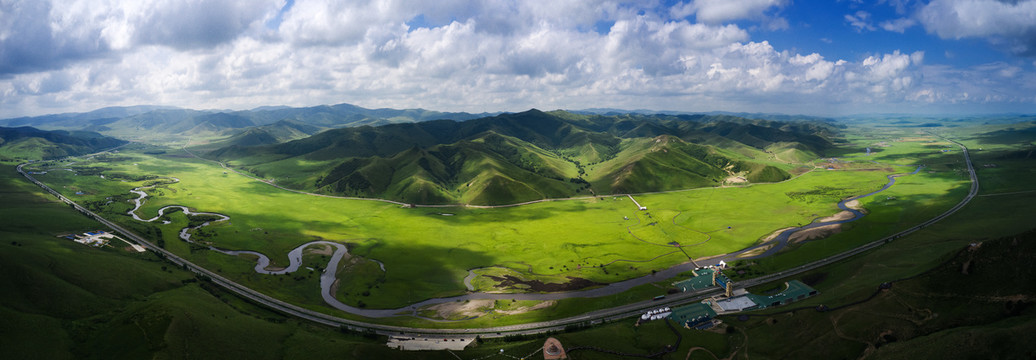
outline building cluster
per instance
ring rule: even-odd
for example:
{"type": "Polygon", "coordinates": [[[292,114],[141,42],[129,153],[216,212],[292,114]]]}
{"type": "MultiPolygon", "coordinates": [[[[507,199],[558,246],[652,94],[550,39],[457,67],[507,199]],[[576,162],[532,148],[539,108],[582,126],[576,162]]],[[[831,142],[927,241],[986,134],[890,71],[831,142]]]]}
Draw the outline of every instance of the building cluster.
{"type": "Polygon", "coordinates": [[[65,238],[69,239],[81,244],[97,247],[106,245],[114,236],[114,235],[101,230],[87,232],[80,234],[73,234],[65,236],[65,238]]]}
{"type": "Polygon", "coordinates": [[[721,323],[715,316],[722,314],[727,314],[784,305],[817,295],[817,291],[797,280],[788,281],[782,290],[772,295],[753,294],[742,288],[736,288],[731,280],[721,272],[728,264],[721,262],[716,266],[701,267],[693,270],[694,276],[672,284],[682,291],[699,291],[709,288],[718,287],[725,290],[723,294],[710,297],[700,303],[691,304],[671,309],[667,307],[662,309],[650,311],[641,316],[638,322],[668,318],[678,322],[686,328],[693,329],[705,330],[721,323]]]}
{"type": "Polygon", "coordinates": [[[66,238],[81,244],[97,247],[108,245],[111,240],[116,239],[127,243],[134,251],[141,252],[147,251],[144,247],[137,244],[130,243],[117,237],[114,234],[101,230],[87,232],[80,234],[72,234],[64,236],[66,238]]]}

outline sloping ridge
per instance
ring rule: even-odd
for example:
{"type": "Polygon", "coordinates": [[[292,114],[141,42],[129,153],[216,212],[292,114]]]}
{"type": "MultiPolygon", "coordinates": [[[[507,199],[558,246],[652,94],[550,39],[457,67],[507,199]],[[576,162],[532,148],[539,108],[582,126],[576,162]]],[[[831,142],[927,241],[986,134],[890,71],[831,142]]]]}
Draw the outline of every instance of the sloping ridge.
{"type": "Polygon", "coordinates": [[[481,205],[500,203],[500,201],[529,201],[547,197],[563,196],[571,192],[571,185],[564,180],[561,167],[568,163],[558,159],[552,159],[533,145],[490,132],[476,139],[435,146],[425,149],[415,146],[389,157],[354,157],[339,164],[317,180],[316,188],[331,193],[361,196],[380,196],[416,203],[445,203],[461,201],[481,205]]]}
{"type": "Polygon", "coordinates": [[[211,143],[192,147],[192,149],[202,151],[210,151],[234,146],[242,147],[277,144],[280,143],[305,138],[325,129],[323,128],[303,123],[293,120],[282,120],[275,123],[267,125],[246,128],[224,139],[211,143]]]}
{"type": "Polygon", "coordinates": [[[47,131],[29,127],[20,127],[12,128],[0,127],[0,158],[35,160],[48,159],[86,154],[126,144],[126,141],[104,136],[95,132],[77,131],[47,131]]]}
{"type": "Polygon", "coordinates": [[[662,191],[717,185],[734,172],[752,181],[781,181],[791,176],[779,166],[753,160],[753,156],[766,157],[766,148],[794,149],[803,154],[819,153],[832,145],[826,138],[806,133],[819,124],[793,124],[719,116],[586,116],[557,112],[545,113],[535,109],[521,113],[507,114],[461,122],[446,120],[333,129],[302,139],[272,145],[268,136],[256,134],[251,142],[243,141],[209,152],[205,155],[244,168],[258,175],[275,177],[279,184],[323,193],[367,197],[379,197],[414,203],[465,203],[485,205],[512,203],[554,197],[616,193],[662,191]],[[704,141],[737,150],[732,152],[712,145],[697,144],[687,140],[704,141]]]}

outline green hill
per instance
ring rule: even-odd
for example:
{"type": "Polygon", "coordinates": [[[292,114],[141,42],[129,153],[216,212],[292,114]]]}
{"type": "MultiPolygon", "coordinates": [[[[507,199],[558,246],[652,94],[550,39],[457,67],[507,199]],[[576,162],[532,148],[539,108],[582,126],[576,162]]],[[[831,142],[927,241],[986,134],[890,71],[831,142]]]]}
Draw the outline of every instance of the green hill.
{"type": "Polygon", "coordinates": [[[595,189],[610,189],[615,193],[630,193],[699,187],[717,184],[726,174],[723,169],[731,161],[724,157],[716,157],[708,147],[687,143],[668,135],[662,135],[655,138],[640,138],[632,142],[614,159],[601,164],[598,177],[591,181],[595,189]]]}
{"type": "Polygon", "coordinates": [[[126,141],[108,137],[93,132],[77,131],[46,131],[28,127],[22,127],[12,128],[0,127],[0,159],[16,160],[35,160],[50,159],[91,153],[123,145],[126,141]]]}
{"type": "Polygon", "coordinates": [[[275,144],[303,138],[313,135],[325,129],[325,128],[312,125],[292,120],[282,120],[272,124],[246,128],[224,139],[210,143],[191,147],[195,150],[208,151],[233,146],[251,146],[275,144]]]}
{"type": "Polygon", "coordinates": [[[584,195],[672,190],[723,184],[731,176],[752,182],[780,181],[790,177],[787,170],[833,146],[824,134],[834,134],[834,130],[825,123],[793,123],[743,119],[730,116],[602,115],[582,115],[558,111],[547,113],[535,110],[458,122],[446,120],[333,129],[302,139],[277,144],[272,135],[251,130],[227,140],[228,146],[210,151],[205,155],[270,179],[284,186],[331,194],[384,198],[413,203],[505,204],[539,199],[584,195]]]}
{"type": "Polygon", "coordinates": [[[526,201],[544,198],[565,196],[574,192],[577,184],[566,181],[566,176],[575,176],[575,166],[553,154],[521,140],[490,132],[481,137],[450,144],[437,145],[424,149],[415,146],[390,157],[353,157],[330,170],[316,181],[315,187],[325,192],[358,196],[376,196],[418,203],[441,203],[461,201],[479,204],[526,201]]]}
{"type": "Polygon", "coordinates": [[[202,137],[223,136],[238,129],[260,125],[249,118],[239,114],[181,109],[159,109],[126,117],[104,124],[98,131],[115,137],[153,141],[164,139],[187,137],[202,137]]]}

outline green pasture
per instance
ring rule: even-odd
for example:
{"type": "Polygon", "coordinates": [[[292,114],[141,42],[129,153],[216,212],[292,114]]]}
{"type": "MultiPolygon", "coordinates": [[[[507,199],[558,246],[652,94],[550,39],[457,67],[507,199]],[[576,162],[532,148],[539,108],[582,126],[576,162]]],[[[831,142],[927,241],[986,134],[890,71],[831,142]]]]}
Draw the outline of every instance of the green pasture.
{"type": "MultiPolygon", "coordinates": [[[[128,190],[141,185],[156,185],[146,191],[151,195],[137,214],[150,219],[165,205],[185,205],[194,210],[227,214],[232,220],[201,229],[191,238],[221,248],[255,250],[269,255],[276,266],[287,266],[286,252],[300,244],[321,239],[346,243],[357,258],[383,261],[387,270],[382,273],[375,263],[358,260],[342,266],[337,297],[349,305],[391,309],[429,298],[457,295],[466,291],[462,281],[469,269],[489,268],[527,280],[561,283],[573,276],[604,284],[643,275],[695,258],[722,254],[749,247],[780,228],[807,224],[816,218],[835,214],[838,200],[875,191],[887,182],[886,175],[913,171],[913,166],[889,166],[929,161],[931,170],[899,178],[897,185],[878,196],[864,200],[864,207],[883,205],[889,211],[876,209],[866,219],[891,222],[880,229],[848,232],[860,240],[919,221],[963,196],[961,180],[954,177],[952,166],[936,164],[960,154],[926,151],[924,143],[890,142],[884,155],[921,153],[913,162],[905,156],[877,158],[877,164],[858,152],[864,149],[855,144],[845,151],[846,170],[814,170],[785,182],[737,187],[715,187],[634,196],[648,211],[638,211],[628,197],[604,196],[591,199],[549,202],[510,208],[403,208],[394,204],[364,200],[346,200],[287,192],[223,169],[215,163],[193,158],[178,150],[131,149],[115,155],[78,161],[70,166],[78,172],[56,170],[69,165],[57,164],[39,178],[66,193],[80,191],[77,200],[93,203],[115,220],[148,234],[161,235],[166,248],[247,285],[286,300],[326,311],[318,295],[317,277],[301,272],[277,277],[253,273],[254,259],[228,256],[183,243],[176,235],[189,219],[179,212],[167,216],[168,224],[138,222],[123,214],[130,208],[128,190]],[[893,195],[898,201],[889,205],[885,195],[893,195]]],[[[517,317],[536,318],[571,312],[564,303],[517,317]]],[[[497,290],[495,281],[480,275],[474,281],[477,290],[497,290]]],[[[848,244],[821,243],[830,251],[847,248],[848,244]]],[[[794,261],[816,258],[819,253],[806,251],[794,261]]],[[[316,257],[311,265],[324,267],[316,257]]]]}
{"type": "Polygon", "coordinates": [[[1036,139],[1033,135],[1036,130],[1036,122],[1032,121],[1025,122],[996,123],[988,124],[974,124],[970,126],[932,130],[933,133],[945,135],[957,139],[974,151],[1007,151],[1030,150],[1036,143],[1036,139]]]}
{"type": "MultiPolygon", "coordinates": [[[[914,275],[939,263],[971,242],[983,241],[1025,232],[1033,228],[1031,216],[1036,210],[1036,184],[1016,178],[1036,167],[1036,159],[1003,164],[1000,172],[978,171],[981,185],[979,195],[957,213],[921,231],[873,250],[860,257],[814,272],[814,276],[824,279],[816,288],[821,291],[821,296],[809,299],[802,303],[836,305],[866,295],[880,282],[914,275]],[[1004,194],[1005,189],[996,184],[1011,184],[1010,193],[1004,194]],[[837,294],[833,300],[823,294],[837,294]]],[[[837,242],[863,243],[906,227],[911,223],[938,213],[956,203],[968,189],[966,181],[953,179],[958,175],[948,170],[942,172],[945,185],[959,183],[950,191],[960,196],[947,196],[945,200],[931,199],[900,211],[894,204],[901,203],[902,193],[913,188],[895,186],[887,191],[898,198],[892,201],[880,195],[864,205],[872,211],[868,216],[854,223],[852,230],[832,236],[822,241],[814,241],[770,258],[753,261],[762,273],[799,264],[807,259],[843,251],[837,242]]],[[[996,158],[1002,155],[991,151],[985,155],[996,158]]]]}
{"type": "MultiPolygon", "coordinates": [[[[729,236],[731,245],[751,242],[729,234],[769,233],[750,228],[732,202],[754,200],[764,208],[769,202],[795,205],[800,213],[781,221],[807,221],[836,212],[833,199],[869,192],[883,184],[886,173],[909,173],[917,162],[928,165],[919,174],[901,177],[890,190],[862,201],[869,216],[845,226],[845,231],[823,240],[811,241],[748,267],[767,271],[792,266],[863,243],[934,216],[959,201],[969,188],[958,148],[938,152],[922,141],[898,142],[867,158],[859,145],[886,138],[879,129],[853,140],[840,157],[862,170],[870,160],[904,166],[872,165],[873,170],[815,171],[783,183],[737,188],[714,188],[635,197],[650,210],[637,213],[627,198],[551,203],[511,209],[399,209],[392,205],[311,197],[279,191],[259,182],[237,181],[214,165],[178,156],[122,152],[115,161],[77,162],[77,166],[104,167],[105,179],[58,170],[36,177],[82,203],[91,202],[113,220],[131,206],[120,195],[134,187],[165,180],[112,179],[111,174],[175,176],[183,183],[158,186],[140,216],[151,217],[167,203],[231,215],[231,222],[207,228],[195,237],[229,249],[229,244],[264,252],[283,265],[288,249],[315,238],[344,241],[359,258],[340,267],[340,279],[362,281],[338,292],[342,301],[374,303],[391,296],[431,296],[423,289],[402,290],[385,285],[403,280],[397,270],[422,275],[404,262],[427,263],[423,251],[405,258],[392,252],[413,241],[443,260],[430,264],[489,264],[485,274],[513,274],[556,283],[569,274],[593,279],[617,278],[663,267],[670,255],[642,265],[617,262],[594,276],[592,267],[555,266],[527,254],[495,254],[495,245],[523,237],[525,233],[457,244],[461,237],[503,226],[561,226],[539,218],[515,219],[491,215],[496,211],[516,216],[544,211],[546,217],[576,217],[563,209],[578,204],[581,211],[618,217],[615,223],[601,221],[595,226],[626,235],[629,247],[644,247],[642,254],[657,256],[670,248],[635,240],[628,232],[663,243],[671,235],[689,255],[729,236]],[[440,235],[437,242],[375,226],[362,211],[408,225],[411,232],[429,229],[419,222],[447,224],[454,237],[440,235]],[[281,205],[285,211],[304,211],[283,218],[307,224],[297,228],[272,218],[248,219],[256,213],[281,205]],[[350,203],[323,215],[293,201],[325,204],[350,203]],[[220,185],[232,201],[201,189],[209,182],[220,185]],[[712,238],[699,246],[689,244],[702,231],[712,238]],[[474,248],[473,252],[441,252],[446,246],[474,248]],[[234,192],[251,191],[252,202],[232,196],[234,192]],[[383,274],[369,258],[384,261],[388,271],[383,274]],[[748,190],[759,192],[743,199],[733,195],[748,190]],[[366,289],[373,289],[368,297],[349,295],[366,289]],[[791,200],[771,200],[781,194],[791,200]],[[374,236],[377,230],[394,236],[374,236]]],[[[362,358],[389,357],[454,358],[448,353],[399,353],[374,341],[294,322],[219,291],[194,284],[180,285],[191,276],[176,269],[162,270],[163,262],[113,249],[94,249],[54,237],[59,232],[96,230],[97,224],[51,199],[6,167],[2,197],[3,260],[5,294],[0,312],[8,320],[1,345],[9,355],[34,358],[137,357],[156,352],[169,357],[201,357],[205,354],[289,358],[299,354],[362,358]]],[[[882,345],[878,356],[893,356],[916,347],[918,354],[931,354],[930,349],[964,349],[955,345],[968,340],[980,346],[1011,350],[1004,341],[1032,331],[1032,311],[999,320],[1008,305],[978,297],[968,300],[983,320],[975,321],[954,297],[934,304],[909,283],[903,292],[830,316],[809,311],[742,321],[724,318],[732,327],[726,333],[685,331],[681,350],[670,357],[713,358],[700,349],[688,354],[689,347],[700,346],[722,358],[739,349],[736,357],[854,357],[870,343],[882,345]],[[881,333],[891,329],[901,342],[891,343],[881,333]],[[926,309],[941,314],[935,321],[923,316],[926,309]]],[[[1036,160],[1018,156],[1016,145],[985,143],[981,152],[973,145],[988,136],[958,139],[970,146],[982,185],[980,195],[960,212],[924,230],[854,258],[801,276],[822,294],[791,306],[838,306],[868,297],[879,282],[916,275],[954,257],[965,245],[1030,230],[1036,189],[1030,179],[1036,160]],[[998,167],[980,167],[987,160],[998,167]]],[[[179,212],[167,216],[172,224],[142,224],[122,215],[118,220],[142,234],[161,235],[169,249],[268,294],[323,311],[315,278],[303,271],[280,277],[252,273],[253,260],[194,249],[175,237],[190,219],[179,212]]],[[[550,319],[641,300],[665,292],[661,282],[604,298],[563,300],[548,308],[519,315],[493,316],[435,326],[460,327],[500,325],[550,319]]],[[[644,353],[671,340],[672,334],[665,326],[635,328],[622,322],[557,336],[568,346],[585,344],[644,353]]],[[[534,351],[543,339],[513,342],[492,340],[458,354],[469,359],[503,350],[516,357],[534,351]]],[[[467,267],[458,266],[409,282],[445,277],[460,292],[467,267]]],[[[590,252],[592,246],[568,246],[583,251],[569,259],[591,262],[608,256],[590,252]]],[[[432,326],[416,318],[386,319],[386,323],[432,326]]],[[[303,266],[324,266],[327,261],[317,254],[309,254],[303,266]]],[[[958,284],[958,280],[940,276],[925,281],[936,284],[958,284]]],[[[475,286],[484,290],[494,285],[478,276],[475,286]]],[[[505,309],[529,304],[498,302],[493,306],[505,309]]],[[[575,251],[547,244],[544,248],[562,254],[575,251]]],[[[781,216],[790,209],[770,209],[766,216],[781,216]]],[[[990,281],[984,289],[1015,288],[990,281]]],[[[995,260],[976,269],[997,269],[995,260]]],[[[915,130],[893,129],[911,137],[915,130]]],[[[929,286],[942,293],[959,290],[929,286]]],[[[555,236],[536,243],[559,242],[555,236]]],[[[959,275],[959,262],[949,272],[959,275]]],[[[1012,279],[1006,272],[996,278],[1012,279]]]]}
{"type": "MultiPolygon", "coordinates": [[[[246,316],[237,315],[244,310],[222,310],[212,305],[221,303],[209,293],[191,287],[148,298],[149,306],[133,305],[131,314],[114,316],[121,324],[128,320],[131,327],[94,325],[90,336],[43,337],[32,334],[55,334],[51,328],[63,322],[19,314],[8,317],[10,325],[25,324],[18,333],[25,337],[13,337],[5,348],[20,354],[60,354],[69,347],[88,353],[113,357],[129,357],[154,352],[176,356],[200,357],[203,353],[259,357],[294,357],[290,354],[322,354],[349,358],[384,357],[453,358],[448,353],[427,353],[395,352],[375,342],[293,323],[270,325],[278,317],[245,305],[246,316]],[[25,346],[41,338],[55,339],[46,346],[25,346]],[[189,342],[191,347],[177,346],[189,342]]],[[[893,277],[912,274],[931,266],[918,263],[918,255],[947,253],[961,248],[969,239],[941,240],[953,235],[992,231],[989,236],[1016,230],[1002,227],[1018,220],[1020,205],[1034,203],[1030,200],[1008,196],[997,202],[995,197],[978,197],[965,211],[905,241],[896,242],[872,255],[866,255],[828,273],[819,286],[822,296],[807,300],[839,305],[832,298],[852,301],[858,295],[867,295],[876,283],[893,277]],[[979,229],[964,219],[973,218],[999,218],[1003,221],[979,229]],[[866,267],[845,272],[861,264],[870,264],[866,267]]],[[[779,317],[769,322],[764,318],[743,326],[732,318],[726,320],[737,327],[725,333],[679,330],[685,336],[676,357],[711,358],[705,349],[721,357],[749,343],[751,354],[788,354],[774,349],[775,344],[789,344],[786,335],[809,341],[809,331],[816,330],[823,334],[830,333],[829,320],[811,318],[808,312],[791,317],[779,317]],[[705,348],[690,353],[690,348],[696,346],[705,348]]],[[[676,338],[661,322],[636,329],[624,321],[588,330],[556,335],[567,346],[590,345],[634,353],[649,353],[676,338]]],[[[533,352],[543,339],[509,342],[498,340],[488,341],[458,354],[465,358],[483,356],[505,349],[506,354],[520,356],[533,352]]],[[[576,299],[563,301],[550,309],[570,308],[574,314],[588,306],[608,306],[595,303],[619,304],[643,299],[662,290],[649,285],[637,291],[644,294],[623,299],[576,299]]],[[[856,337],[869,334],[865,323],[846,317],[838,322],[838,327],[856,337]]],[[[932,334],[941,343],[951,344],[965,332],[976,334],[988,333],[985,328],[963,329],[932,334]]],[[[839,341],[824,347],[831,354],[851,354],[860,349],[861,342],[839,341]]],[[[1011,318],[997,323],[993,330],[1002,336],[1026,326],[1022,318],[1011,318]]],[[[71,214],[58,221],[74,223],[74,219],[81,219],[85,229],[94,229],[91,221],[61,206],[55,206],[55,213],[71,214]]],[[[70,250],[81,249],[92,252],[104,252],[50,237],[55,244],[67,244],[70,250]]],[[[186,220],[181,213],[169,217],[178,223],[170,224],[178,229],[186,220]]],[[[123,264],[110,258],[102,258],[96,265],[102,268],[108,264],[123,264]]],[[[897,308],[874,308],[893,317],[897,308]]],[[[71,252],[77,258],[61,262],[71,264],[82,260],[82,254],[71,252]]],[[[607,354],[585,353],[584,357],[608,358],[607,354]]],[[[218,299],[233,303],[237,301],[224,295],[218,299]]],[[[16,259],[29,259],[12,252],[16,259]]],[[[796,349],[817,349],[807,345],[796,349]]],[[[539,318],[529,314],[522,314],[531,319],[539,318]]],[[[50,249],[47,254],[62,253],[50,249]]]]}
{"type": "MultiPolygon", "coordinates": [[[[396,359],[456,359],[447,352],[403,352],[385,347],[385,338],[351,333],[292,319],[239,298],[160,259],[151,252],[140,254],[113,247],[96,248],[75,243],[55,235],[104,229],[101,225],[71,209],[18,175],[11,163],[0,163],[0,261],[0,280],[0,315],[4,320],[0,325],[0,348],[5,358],[56,359],[120,359],[165,358],[217,359],[236,358],[269,359],[306,359],[316,357],[355,359],[389,358],[396,359]]],[[[543,343],[541,338],[518,342],[500,342],[491,346],[475,346],[460,353],[466,358],[483,357],[506,349],[508,354],[524,354],[543,343]]]]}
{"type": "MultiPolygon", "coordinates": [[[[1035,319],[1032,312],[1011,304],[1009,294],[1032,294],[1032,263],[1031,230],[1031,216],[1036,210],[1036,184],[1028,180],[1036,159],[1019,159],[1009,156],[1019,148],[1013,143],[984,143],[982,151],[976,151],[976,139],[989,139],[988,135],[978,131],[962,131],[968,136],[957,139],[969,145],[976,166],[985,161],[997,161],[997,168],[976,167],[981,185],[979,195],[959,212],[923,230],[853,258],[798,276],[820,290],[820,295],[789,306],[758,312],[762,315],[745,323],[735,322],[739,334],[746,336],[753,356],[794,357],[842,357],[876,349],[877,357],[910,357],[912,353],[956,357],[961,354],[977,357],[1008,357],[1031,350],[1031,346],[1022,346],[1017,334],[1031,332],[1035,319]],[[858,306],[823,314],[807,309],[820,304],[836,307],[869,298],[880,283],[920,275],[918,279],[894,284],[891,292],[858,306]],[[984,243],[976,252],[963,251],[971,243],[984,243]],[[793,314],[775,314],[797,307],[808,308],[793,314]],[[970,261],[969,274],[962,274],[963,263],[970,261]],[[927,270],[940,266],[935,272],[924,274],[927,270]],[[810,345],[824,342],[822,347],[810,345]]],[[[850,234],[864,232],[863,226],[893,230],[891,219],[903,218],[904,224],[914,220],[909,213],[893,214],[887,210],[894,201],[880,196],[866,205],[873,213],[858,222],[856,230],[811,243],[743,268],[762,267],[761,273],[800,263],[806,258],[841,251],[832,244],[841,241],[867,241],[850,234]]],[[[936,178],[950,184],[956,178],[963,184],[952,157],[933,161],[936,178]]],[[[955,202],[948,199],[940,205],[914,207],[913,211],[935,212],[955,202]]],[[[962,196],[968,187],[956,186],[951,191],[962,196]]],[[[890,191],[907,191],[893,187],[890,191]]]]}
{"type": "MultiPolygon", "coordinates": [[[[363,301],[391,307],[426,298],[457,294],[464,290],[461,282],[468,269],[492,266],[503,266],[530,275],[582,277],[597,282],[611,282],[637,276],[697,257],[720,254],[747,247],[774,230],[792,224],[804,224],[819,216],[833,215],[838,199],[875,190],[885,183],[886,171],[816,171],[787,182],[746,187],[717,188],[638,196],[638,200],[650,210],[640,213],[626,196],[542,203],[520,207],[491,209],[459,208],[428,208],[406,209],[388,203],[309,196],[278,190],[260,182],[231,173],[208,161],[124,152],[102,165],[113,173],[142,173],[181,180],[146,190],[152,195],[137,214],[145,218],[154,216],[158,208],[168,205],[185,205],[199,211],[217,212],[231,216],[231,222],[203,229],[198,239],[223,248],[256,250],[268,254],[276,265],[287,265],[286,252],[303,243],[321,238],[350,243],[354,254],[386,263],[385,279],[363,301]],[[809,189],[820,186],[826,190],[812,194],[809,189]]],[[[64,190],[85,192],[83,197],[99,201],[129,190],[141,182],[108,181],[97,176],[79,176],[67,171],[52,172],[40,178],[64,190]]],[[[213,263],[242,262],[232,267],[247,270],[247,261],[220,260],[221,254],[203,256],[213,263]]],[[[165,237],[173,237],[182,224],[151,225],[162,228],[165,237]]],[[[133,222],[126,216],[120,216],[122,222],[133,222]]],[[[216,269],[232,273],[218,264],[216,269]]]]}
{"type": "MultiPolygon", "coordinates": [[[[944,212],[961,201],[970,189],[970,183],[959,147],[956,152],[938,153],[926,152],[917,156],[918,160],[925,165],[917,174],[898,176],[895,185],[883,192],[860,200],[861,205],[868,215],[859,220],[841,225],[841,232],[830,236],[821,241],[812,241],[791,246],[776,256],[750,261],[758,266],[756,275],[787,268],[812,260],[829,256],[909,228],[944,212]]],[[[895,166],[901,175],[913,171],[914,167],[895,166]]],[[[907,146],[916,148],[916,143],[907,146]]]]}

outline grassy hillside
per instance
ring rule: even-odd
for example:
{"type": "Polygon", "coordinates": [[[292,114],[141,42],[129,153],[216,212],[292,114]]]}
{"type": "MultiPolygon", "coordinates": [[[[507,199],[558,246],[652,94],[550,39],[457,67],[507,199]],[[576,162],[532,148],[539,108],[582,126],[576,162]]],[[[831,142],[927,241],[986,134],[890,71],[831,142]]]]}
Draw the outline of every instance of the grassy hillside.
{"type": "Polygon", "coordinates": [[[575,167],[550,153],[517,139],[490,133],[479,138],[446,145],[437,145],[426,150],[415,147],[390,157],[354,158],[333,168],[317,181],[316,187],[331,193],[364,196],[376,195],[421,203],[439,203],[453,201],[459,196],[475,203],[490,203],[494,200],[517,202],[549,197],[559,197],[573,192],[577,184],[565,181],[568,176],[575,176],[575,167]]]}
{"type": "MultiPolygon", "coordinates": [[[[348,359],[388,358],[407,359],[452,359],[448,353],[402,352],[385,347],[383,338],[364,336],[295,320],[244,301],[148,253],[142,254],[126,251],[122,246],[95,248],[75,243],[55,235],[97,230],[100,225],[57,201],[18,175],[10,162],[0,165],[0,219],[0,269],[5,275],[0,280],[0,348],[5,359],[126,359],[159,358],[225,359],[229,358],[290,359],[325,357],[348,359]]],[[[466,357],[479,357],[523,344],[504,344],[489,348],[464,351],[466,357]]]]}
{"type": "MultiPolygon", "coordinates": [[[[102,200],[136,185],[110,179],[113,172],[180,177],[182,182],[157,189],[141,214],[153,214],[161,205],[178,204],[230,214],[235,219],[206,236],[217,244],[278,254],[313,236],[337,239],[349,236],[353,254],[385,262],[388,272],[372,271],[388,279],[368,297],[354,294],[349,300],[404,299],[414,290],[456,288],[468,269],[500,263],[545,273],[566,262],[527,254],[577,252],[578,263],[592,251],[628,258],[645,258],[658,254],[606,244],[623,238],[603,236],[599,229],[663,242],[673,239],[692,243],[697,230],[709,231],[714,240],[701,246],[756,239],[771,230],[828,214],[837,199],[875,189],[892,170],[816,171],[781,184],[637,196],[652,212],[635,212],[625,198],[502,209],[451,209],[455,216],[442,216],[439,209],[401,209],[397,206],[312,197],[278,192],[172,150],[159,161],[124,150],[116,159],[94,159],[94,166],[109,168],[105,179],[52,172],[44,180],[67,193],[83,190],[80,200],[125,209],[126,203],[109,205],[102,200]],[[443,269],[451,271],[450,282],[422,276],[443,269]],[[754,231],[744,232],[755,221],[770,221],[754,231]],[[733,230],[711,232],[732,224],[733,230]],[[75,182],[51,178],[65,175],[75,182]]],[[[1031,358],[1036,351],[1025,336],[1033,331],[1033,233],[1030,219],[1034,202],[1032,139],[1015,139],[964,128],[959,138],[971,148],[981,184],[980,195],[960,212],[921,231],[845,261],[819,269],[800,278],[822,291],[820,296],[748,318],[723,317],[730,329],[723,332],[684,331],[680,350],[669,358],[713,358],[698,346],[723,358],[1031,358]],[[890,290],[876,293],[877,284],[898,279],[890,290]],[[970,242],[984,242],[976,250],[962,251],[970,242]],[[818,304],[828,305],[833,311],[815,312],[818,304]]],[[[457,358],[446,352],[394,352],[373,341],[299,323],[245,304],[157,261],[112,249],[92,249],[52,236],[63,231],[95,230],[97,225],[52,201],[5,166],[0,167],[0,247],[0,269],[11,275],[0,280],[1,350],[11,358],[226,358],[230,357],[457,358]]],[[[902,177],[884,194],[863,201],[868,216],[828,239],[808,242],[780,255],[740,267],[750,274],[773,264],[799,264],[817,254],[840,252],[851,242],[867,241],[938,214],[963,197],[967,182],[959,152],[932,136],[908,128],[896,133],[883,128],[881,133],[853,136],[853,148],[888,142],[869,156],[858,153],[843,158],[861,165],[898,164],[894,172],[908,172],[917,162],[929,165],[916,175],[902,177]]],[[[558,335],[567,346],[588,345],[645,354],[673,341],[669,331],[618,321],[592,330],[558,335]]],[[[516,358],[533,352],[543,339],[528,342],[494,342],[457,354],[465,360],[487,356],[503,348],[516,358]]],[[[228,273],[251,271],[252,263],[231,256],[209,267],[228,273]]],[[[289,281],[271,281],[260,290],[283,297],[280,291],[296,293],[289,281]]],[[[186,221],[177,215],[164,233],[173,249],[176,231],[186,221]]],[[[673,137],[663,147],[671,153],[692,151],[673,137]]],[[[594,300],[569,299],[558,304],[586,310],[594,300]]],[[[616,152],[639,143],[644,139],[623,139],[616,152]]],[[[412,149],[418,167],[428,149],[412,149]]],[[[604,353],[575,353],[582,358],[610,358],[604,353]]],[[[718,252],[699,250],[687,246],[695,257],[718,252]]],[[[419,171],[436,172],[439,166],[430,162],[419,171]]],[[[729,148],[704,147],[727,157],[729,148]]],[[[612,259],[594,255],[592,264],[612,259]]],[[[205,254],[183,254],[205,260],[205,254]]],[[[748,153],[765,157],[763,150],[748,153]]]]}
{"type": "Polygon", "coordinates": [[[854,259],[849,263],[817,270],[800,278],[828,294],[783,308],[755,313],[747,321],[731,316],[724,319],[733,327],[728,333],[733,345],[750,343],[746,354],[739,354],[738,358],[863,358],[886,359],[934,358],[961,359],[976,358],[1019,359],[1031,358],[1036,352],[1036,345],[1024,339],[1036,328],[1036,310],[1030,304],[1036,293],[1036,256],[1036,233],[1031,231],[1002,238],[975,242],[978,246],[968,247],[967,242],[929,236],[922,239],[912,239],[880,254],[854,259]],[[831,309],[820,313],[813,308],[821,303],[831,309]],[[889,290],[878,290],[878,283],[891,282],[889,290]],[[925,250],[926,241],[931,253],[917,253],[925,250]]]}
{"type": "Polygon", "coordinates": [[[106,124],[96,130],[105,134],[122,138],[148,142],[180,142],[190,138],[208,138],[218,136],[225,136],[235,131],[260,124],[247,117],[231,113],[203,111],[183,109],[159,109],[118,119],[106,124]]]}
{"type": "MultiPolygon", "coordinates": [[[[0,346],[4,358],[55,359],[127,359],[158,358],[225,359],[229,358],[284,359],[336,358],[343,359],[465,359],[484,358],[504,351],[504,355],[526,356],[542,345],[547,335],[519,341],[490,340],[461,351],[400,351],[386,347],[384,337],[345,332],[296,320],[246,302],[148,253],[141,255],[118,248],[95,248],[81,245],[54,235],[98,229],[99,225],[43,193],[40,189],[17,175],[12,164],[2,163],[0,167],[0,197],[12,200],[0,202],[0,235],[4,240],[0,254],[0,270],[6,274],[0,278],[0,346]]],[[[661,323],[651,324],[635,330],[623,322],[598,328],[555,335],[569,346],[590,345],[634,353],[651,353],[675,341],[675,335],[661,323]]],[[[683,336],[702,336],[687,330],[679,329],[683,336]]],[[[685,340],[679,350],[686,351],[693,345],[685,340]]],[[[707,337],[710,344],[719,344],[717,336],[707,337]]],[[[592,356],[610,356],[602,353],[587,353],[592,356]]]]}
{"type": "Polygon", "coordinates": [[[126,143],[125,141],[100,135],[93,132],[77,131],[73,132],[65,131],[46,131],[28,127],[8,128],[0,127],[0,160],[39,160],[87,154],[115,147],[126,143]]]}
{"type": "MultiPolygon", "coordinates": [[[[720,185],[732,179],[738,182],[771,182],[789,179],[789,170],[833,146],[826,138],[816,135],[834,131],[824,124],[781,123],[730,117],[639,115],[601,116],[532,110],[461,122],[441,121],[337,129],[286,143],[250,146],[242,141],[210,152],[206,155],[293,188],[339,195],[385,198],[414,203],[506,204],[540,199],[597,194],[661,191],[720,185]]],[[[250,143],[274,142],[269,135],[250,143]]]]}
{"type": "Polygon", "coordinates": [[[326,129],[326,128],[308,124],[294,120],[282,120],[272,124],[245,128],[245,129],[235,133],[229,137],[212,142],[198,145],[192,141],[193,148],[197,151],[208,151],[233,146],[251,146],[276,144],[307,137],[317,133],[326,129]]]}
{"type": "Polygon", "coordinates": [[[755,182],[772,182],[786,180],[791,176],[785,171],[769,165],[738,160],[736,155],[712,147],[688,143],[669,135],[664,135],[651,139],[639,139],[632,141],[614,158],[596,167],[594,173],[596,177],[591,180],[596,189],[609,189],[613,193],[635,193],[683,189],[718,185],[723,184],[726,178],[735,174],[748,174],[748,180],[755,182]]]}

